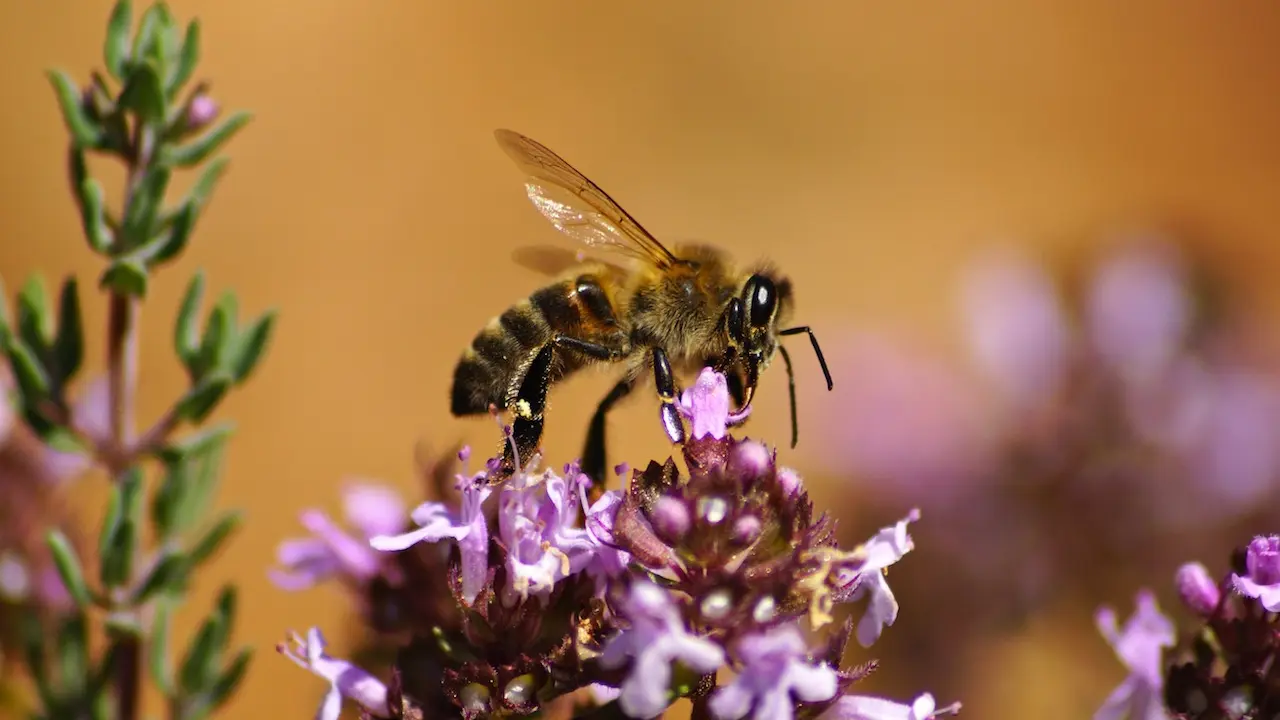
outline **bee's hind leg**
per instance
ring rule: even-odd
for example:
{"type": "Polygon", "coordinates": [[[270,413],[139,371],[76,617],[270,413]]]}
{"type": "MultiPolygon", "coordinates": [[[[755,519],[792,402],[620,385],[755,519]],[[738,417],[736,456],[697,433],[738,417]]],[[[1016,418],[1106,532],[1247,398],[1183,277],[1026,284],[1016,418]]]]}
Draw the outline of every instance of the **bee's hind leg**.
{"type": "Polygon", "coordinates": [[[597,360],[612,360],[620,355],[620,351],[606,346],[566,336],[558,336],[539,350],[528,367],[511,407],[514,415],[510,442],[505,443],[501,477],[506,478],[516,471],[517,458],[522,466],[534,454],[540,442],[544,427],[544,413],[556,352],[567,350],[577,352],[597,360]]]}

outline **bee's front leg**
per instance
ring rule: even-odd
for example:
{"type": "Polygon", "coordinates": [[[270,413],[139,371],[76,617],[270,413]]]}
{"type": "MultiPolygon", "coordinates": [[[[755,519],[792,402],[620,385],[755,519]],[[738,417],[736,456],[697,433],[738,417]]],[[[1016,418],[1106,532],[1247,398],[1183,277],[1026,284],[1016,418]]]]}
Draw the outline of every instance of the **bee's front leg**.
{"type": "Polygon", "coordinates": [[[667,353],[661,347],[653,347],[652,352],[652,362],[656,388],[662,403],[660,410],[660,414],[663,426],[670,440],[674,443],[682,443],[685,439],[683,422],[675,403],[677,394],[674,376],[667,353]]]}

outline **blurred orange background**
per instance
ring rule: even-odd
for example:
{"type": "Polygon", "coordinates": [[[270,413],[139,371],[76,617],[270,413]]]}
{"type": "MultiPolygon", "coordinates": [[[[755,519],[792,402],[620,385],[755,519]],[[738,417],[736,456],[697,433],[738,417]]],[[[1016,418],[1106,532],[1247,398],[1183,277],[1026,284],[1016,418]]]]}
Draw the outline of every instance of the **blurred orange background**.
{"type": "MultiPolygon", "coordinates": [[[[960,265],[991,243],[1016,243],[1053,258],[1076,255],[1134,227],[1172,228],[1201,245],[1258,313],[1273,314],[1279,304],[1277,222],[1280,183],[1280,6],[1269,3],[1134,2],[806,3],[527,3],[178,1],[170,4],[180,21],[201,17],[206,50],[199,71],[225,110],[249,108],[256,118],[227,148],[233,162],[183,259],[154,279],[143,313],[139,423],[150,423],[186,386],[169,341],[178,298],[194,268],[205,268],[212,292],[235,289],[246,314],[280,308],[276,339],[259,374],[216,413],[237,422],[219,504],[246,508],[250,521],[196,588],[179,629],[189,634],[223,581],[240,583],[244,608],[236,639],[260,650],[230,717],[308,716],[321,684],[271,651],[287,629],[319,625],[338,641],[352,606],[336,586],[291,596],[270,585],[265,574],[280,540],[301,533],[296,514],[310,505],[338,513],[338,489],[350,477],[379,478],[415,493],[414,447],[467,440],[487,450],[496,443],[489,419],[451,419],[446,398],[456,357],[489,318],[536,288],[542,279],[509,261],[517,246],[560,241],[524,198],[519,175],[493,142],[492,129],[509,126],[549,145],[602,185],[658,237],[714,241],[746,260],[767,255],[790,274],[798,290],[797,320],[813,325],[829,349],[863,328],[900,327],[944,345],[956,343],[955,293],[960,265]]],[[[101,267],[85,246],[64,175],[65,132],[43,70],[58,66],[82,81],[98,66],[109,2],[0,5],[0,85],[7,109],[0,117],[0,275],[11,292],[31,273],[77,274],[91,291],[101,267]]],[[[1092,604],[1059,607],[963,658],[967,680],[942,701],[964,700],[966,717],[1086,718],[1125,672],[1092,628],[1092,604]]],[[[780,371],[763,385],[750,432],[778,443],[782,461],[813,477],[820,504],[838,503],[845,528],[864,536],[891,519],[857,514],[858,483],[819,476],[813,458],[833,449],[809,427],[838,421],[840,395],[823,393],[815,362],[798,350],[801,441],[787,449],[786,386],[780,371]]],[[[592,374],[556,390],[545,448],[557,464],[578,454],[585,423],[611,378],[592,374]]],[[[668,453],[646,395],[614,414],[611,457],[636,462],[668,453]]],[[[105,302],[94,294],[85,302],[93,373],[102,370],[105,302]]],[[[942,587],[929,597],[901,596],[903,626],[947,597],[942,587]]],[[[95,522],[102,481],[93,476],[75,487],[78,502],[95,522]]],[[[886,665],[894,688],[932,689],[932,679],[886,665]]],[[[118,169],[99,164],[94,169],[118,198],[118,169]]],[[[929,548],[921,546],[903,562],[928,563],[929,548]]],[[[1129,595],[1104,599],[1129,612],[1129,595]]]]}

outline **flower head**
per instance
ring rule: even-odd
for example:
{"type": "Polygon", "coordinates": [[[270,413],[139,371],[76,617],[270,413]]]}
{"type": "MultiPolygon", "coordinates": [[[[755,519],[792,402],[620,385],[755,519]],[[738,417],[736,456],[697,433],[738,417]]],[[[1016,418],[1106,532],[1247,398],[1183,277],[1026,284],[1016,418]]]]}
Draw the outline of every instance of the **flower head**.
{"type": "Polygon", "coordinates": [[[621,615],[628,620],[629,626],[610,639],[603,648],[600,663],[607,668],[620,668],[630,659],[630,670],[620,689],[619,703],[623,711],[632,717],[647,718],[658,715],[670,702],[668,695],[672,664],[679,662],[699,673],[713,672],[725,663],[725,654],[720,646],[710,640],[690,634],[678,609],[667,592],[652,582],[639,580],[631,585],[620,609],[621,615]]]}
{"type": "Polygon", "coordinates": [[[709,702],[709,708],[714,716],[722,720],[740,720],[754,708],[752,716],[755,720],[792,720],[796,700],[814,703],[831,699],[837,691],[837,676],[835,671],[825,663],[813,664],[807,657],[808,649],[795,624],[784,624],[762,633],[745,636],[735,643],[734,657],[743,667],[732,681],[716,690],[709,702]]]}
{"type": "Polygon", "coordinates": [[[1095,616],[1098,628],[1129,672],[1129,676],[1114,690],[1094,716],[1094,720],[1120,720],[1124,718],[1154,720],[1167,717],[1163,707],[1163,673],[1162,658],[1163,650],[1173,646],[1175,639],[1172,622],[1160,612],[1151,593],[1145,591],[1138,594],[1135,613],[1125,622],[1123,628],[1119,627],[1114,610],[1108,607],[1101,608],[1095,616]]]}
{"type": "MultiPolygon", "coordinates": [[[[483,509],[483,504],[493,491],[486,483],[486,473],[482,472],[474,475],[459,474],[457,488],[462,492],[462,503],[459,512],[453,512],[442,502],[425,502],[413,510],[411,518],[419,528],[399,535],[381,534],[370,537],[368,543],[373,549],[381,551],[403,551],[419,542],[438,542],[445,539],[452,539],[458,543],[460,553],[463,594],[470,601],[476,597],[487,576],[489,540],[487,521],[483,509]]],[[[460,460],[470,455],[466,448],[459,455],[460,460]]]]}
{"type": "Polygon", "coordinates": [[[693,438],[697,439],[709,436],[715,439],[725,438],[726,428],[743,423],[750,413],[750,407],[731,413],[726,377],[709,367],[702,370],[693,387],[683,391],[677,404],[677,408],[682,416],[691,421],[693,438]]]}
{"type": "Polygon", "coordinates": [[[368,484],[353,484],[344,493],[344,510],[347,519],[360,535],[358,539],[342,529],[323,512],[315,509],[304,511],[300,517],[302,525],[313,534],[310,538],[286,540],[279,547],[276,555],[281,567],[271,570],[270,577],[277,586],[290,591],[306,589],[330,578],[337,577],[359,584],[367,582],[387,568],[384,558],[369,547],[369,539],[401,530],[404,520],[404,506],[398,494],[390,488],[368,484]]]}
{"type": "Polygon", "coordinates": [[[1242,594],[1259,600],[1268,611],[1280,611],[1280,535],[1256,536],[1247,548],[1246,561],[1247,575],[1232,574],[1232,579],[1236,590],[1242,594]]]}
{"type": "Polygon", "coordinates": [[[329,688],[315,717],[319,720],[337,720],[340,716],[342,701],[344,697],[356,703],[364,710],[375,717],[388,718],[392,717],[387,701],[388,695],[386,686],[366,671],[347,661],[330,657],[325,651],[325,642],[319,630],[313,627],[309,630],[305,639],[292,632],[286,641],[277,645],[277,651],[304,669],[310,671],[329,682],[329,688]]]}
{"type": "Polygon", "coordinates": [[[848,695],[843,697],[830,709],[820,716],[819,720],[929,720],[946,715],[956,715],[962,707],[958,702],[946,707],[938,708],[932,694],[924,693],[916,698],[908,705],[877,697],[848,695]]]}

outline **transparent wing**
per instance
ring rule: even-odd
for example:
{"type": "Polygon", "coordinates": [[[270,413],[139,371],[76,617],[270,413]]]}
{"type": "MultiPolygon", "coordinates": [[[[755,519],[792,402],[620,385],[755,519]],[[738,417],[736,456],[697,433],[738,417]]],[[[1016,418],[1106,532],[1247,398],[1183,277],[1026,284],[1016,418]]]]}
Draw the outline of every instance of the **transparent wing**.
{"type": "Polygon", "coordinates": [[[494,134],[500,146],[529,177],[526,181],[527,194],[537,210],[562,232],[592,247],[607,248],[662,268],[678,262],[677,258],[600,188],[552,151],[534,140],[513,131],[499,129],[494,134]]]}
{"type": "Polygon", "coordinates": [[[615,272],[625,273],[625,269],[618,265],[593,256],[587,253],[585,249],[574,250],[558,245],[535,245],[518,247],[512,252],[512,257],[516,264],[546,276],[559,276],[586,263],[598,263],[606,266],[615,272]]]}

